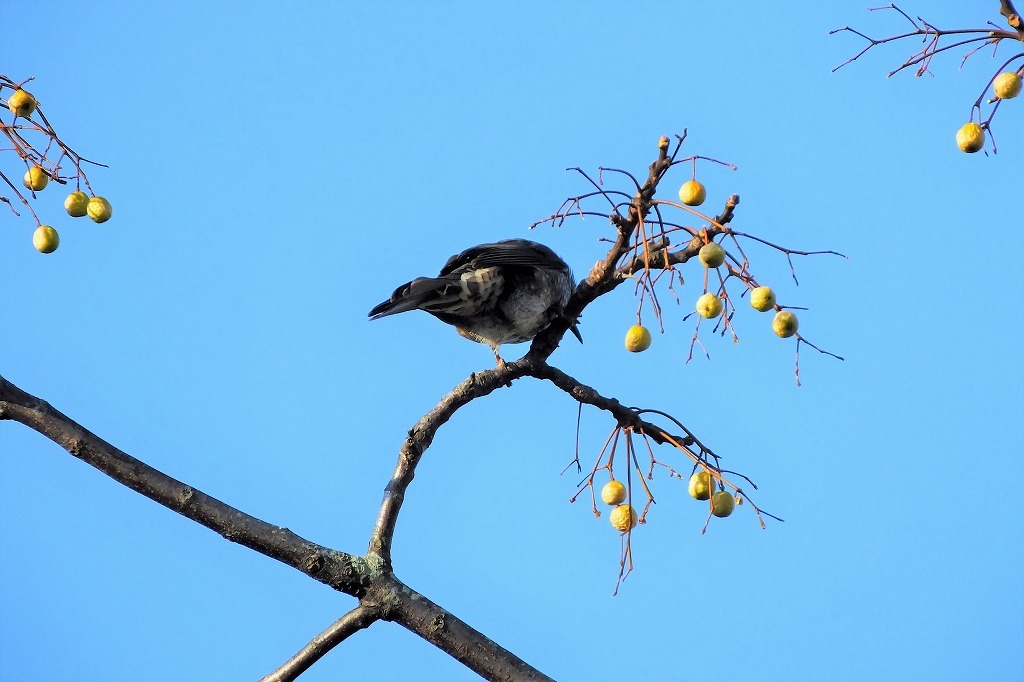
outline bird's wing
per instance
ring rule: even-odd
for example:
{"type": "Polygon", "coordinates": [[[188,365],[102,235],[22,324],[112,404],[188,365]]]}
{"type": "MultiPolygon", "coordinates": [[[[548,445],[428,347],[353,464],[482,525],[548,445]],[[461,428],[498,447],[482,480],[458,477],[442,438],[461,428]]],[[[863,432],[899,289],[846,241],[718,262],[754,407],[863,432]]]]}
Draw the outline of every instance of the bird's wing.
{"type": "Polygon", "coordinates": [[[450,258],[441,270],[440,276],[448,275],[456,271],[460,272],[497,266],[513,266],[536,267],[569,270],[565,262],[546,246],[532,241],[521,239],[510,239],[491,244],[484,244],[470,248],[450,258]]]}

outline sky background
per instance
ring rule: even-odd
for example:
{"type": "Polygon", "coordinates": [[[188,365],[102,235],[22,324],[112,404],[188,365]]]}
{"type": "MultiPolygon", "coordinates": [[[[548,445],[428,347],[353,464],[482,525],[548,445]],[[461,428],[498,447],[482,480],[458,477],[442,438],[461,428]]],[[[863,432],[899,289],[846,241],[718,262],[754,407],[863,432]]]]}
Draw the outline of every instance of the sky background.
{"type": "MultiPolygon", "coordinates": [[[[551,362],[609,397],[671,412],[759,487],[756,502],[787,521],[761,529],[747,506],[701,535],[705,509],[686,495],[685,484],[660,474],[652,483],[657,503],[633,536],[635,569],[615,598],[619,535],[585,503],[568,504],[579,477],[560,473],[574,455],[576,403],[549,384],[526,379],[467,406],[442,429],[420,465],[399,520],[394,551],[397,577],[543,671],[559,680],[834,679],[1020,680],[1024,675],[1024,469],[1021,444],[1020,186],[1024,180],[1024,97],[1004,104],[995,121],[998,155],[962,154],[952,140],[999,61],[981,52],[960,69],[961,50],[933,62],[934,77],[884,76],[920,45],[888,45],[833,74],[864,42],[827,30],[849,24],[877,37],[906,29],[897,15],[865,12],[865,3],[431,3],[7,3],[1,72],[29,86],[67,143],[111,167],[88,170],[94,189],[113,203],[113,219],[101,225],[64,216],[59,186],[40,193],[37,209],[63,236],[58,252],[44,257],[31,248],[32,219],[0,211],[0,373],[135,457],[246,512],[337,549],[362,554],[406,430],[468,373],[493,366],[491,353],[423,313],[368,323],[365,313],[405,280],[435,273],[448,256],[478,243],[523,236],[552,245],[582,277],[599,257],[610,226],[596,218],[526,231],[588,185],[565,167],[613,166],[645,175],[660,136],[689,131],[684,153],[713,156],[739,166],[698,165],[713,214],[732,192],[742,197],[733,227],[797,249],[835,249],[850,256],[797,259],[798,288],[781,253],[751,244],[752,270],[788,304],[801,306],[801,333],[846,362],[803,349],[800,389],[793,380],[794,342],[773,336],[769,317],[742,305],[735,319],[741,342],[705,335],[711,358],[685,362],[693,323],[682,319],[701,292],[701,271],[689,264],[678,308],[666,295],[666,330],[644,354],[625,353],[622,336],[635,319],[635,301],[626,285],[588,308],[581,324],[585,345],[568,338],[551,362]]],[[[269,673],[356,601],[200,527],[113,482],[21,424],[2,422],[0,433],[0,676],[4,680],[252,680],[269,673]]],[[[394,680],[473,680],[476,675],[397,625],[381,622],[352,637],[301,678],[315,682],[368,673],[394,680]]],[[[904,9],[948,28],[1001,20],[991,0],[972,4],[907,2],[904,9]]],[[[583,462],[593,461],[613,424],[606,414],[584,409],[580,442],[583,462]]],[[[689,170],[676,168],[659,195],[671,200],[689,170]]],[[[1,167],[21,177],[8,154],[1,167]]]]}

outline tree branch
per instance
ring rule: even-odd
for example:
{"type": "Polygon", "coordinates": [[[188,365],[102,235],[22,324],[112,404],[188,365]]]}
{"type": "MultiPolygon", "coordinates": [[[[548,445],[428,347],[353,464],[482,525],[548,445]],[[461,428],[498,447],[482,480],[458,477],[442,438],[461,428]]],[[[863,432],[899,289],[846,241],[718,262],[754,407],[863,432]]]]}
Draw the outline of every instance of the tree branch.
{"type": "Polygon", "coordinates": [[[262,678],[260,682],[292,682],[328,652],[350,636],[380,619],[379,610],[360,604],[315,637],[289,660],[273,672],[262,678]]]}
{"type": "Polygon", "coordinates": [[[488,370],[473,374],[454,388],[408,432],[408,436],[399,451],[399,458],[394,472],[386,488],[380,511],[369,544],[368,552],[380,558],[386,570],[392,570],[391,548],[398,516],[407,490],[415,475],[415,470],[424,452],[430,445],[438,429],[449,420],[457,410],[475,399],[484,396],[522,376],[524,372],[517,362],[506,364],[505,369],[488,370]]]}
{"type": "Polygon", "coordinates": [[[284,528],[275,526],[251,516],[161,472],[109,444],[39,398],[29,394],[0,376],[0,420],[17,421],[47,437],[69,452],[129,488],[233,541],[288,565],[325,584],[360,600],[359,614],[346,617],[319,636],[292,659],[321,656],[359,628],[372,622],[371,616],[396,622],[428,641],[485,678],[495,680],[545,680],[549,678],[396,578],[376,555],[356,556],[313,543],[284,528]]]}
{"type": "Polygon", "coordinates": [[[1024,38],[1024,22],[1014,6],[1012,0],[1000,0],[1000,14],[1006,18],[1009,25],[1013,28],[1024,38]]]}
{"type": "MultiPolygon", "coordinates": [[[[649,437],[660,444],[700,445],[694,436],[688,430],[685,436],[672,436],[660,427],[641,418],[636,409],[624,405],[616,399],[604,396],[593,388],[543,361],[535,361],[531,359],[529,363],[528,376],[550,382],[580,403],[588,404],[608,412],[614,417],[618,425],[649,437]]],[[[711,451],[701,445],[704,451],[711,451]]]]}
{"type": "Polygon", "coordinates": [[[365,579],[370,574],[363,558],[328,548],[309,541],[284,528],[268,524],[163,473],[111,445],[38,398],[27,393],[0,376],[0,419],[17,421],[49,438],[71,454],[146,497],[218,533],[227,539],[278,560],[335,589],[355,597],[362,597],[366,588],[365,579]]]}
{"type": "Polygon", "coordinates": [[[443,609],[397,580],[393,575],[388,574],[377,584],[393,608],[385,613],[385,618],[400,624],[430,642],[486,679],[505,682],[550,681],[551,679],[443,609]]]}

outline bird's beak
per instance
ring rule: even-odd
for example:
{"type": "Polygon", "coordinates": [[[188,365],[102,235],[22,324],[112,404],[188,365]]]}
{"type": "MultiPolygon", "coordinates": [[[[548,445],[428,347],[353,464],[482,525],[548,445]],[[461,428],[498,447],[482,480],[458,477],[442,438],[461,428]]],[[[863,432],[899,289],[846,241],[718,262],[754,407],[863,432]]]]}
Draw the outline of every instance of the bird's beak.
{"type": "Polygon", "coordinates": [[[581,334],[578,329],[577,324],[578,323],[573,323],[569,328],[569,329],[582,345],[583,341],[581,334]]]}

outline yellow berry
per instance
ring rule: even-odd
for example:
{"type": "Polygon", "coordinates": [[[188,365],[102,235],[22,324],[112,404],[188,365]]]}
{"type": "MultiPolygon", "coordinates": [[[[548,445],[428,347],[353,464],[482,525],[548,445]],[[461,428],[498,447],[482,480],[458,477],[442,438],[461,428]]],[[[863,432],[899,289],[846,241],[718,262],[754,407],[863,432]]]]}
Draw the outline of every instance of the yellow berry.
{"type": "Polygon", "coordinates": [[[612,480],[603,486],[601,493],[601,498],[604,503],[610,505],[618,505],[626,499],[627,493],[625,486],[620,482],[616,480],[612,480]]]}
{"type": "Polygon", "coordinates": [[[714,486],[714,481],[709,472],[701,470],[692,474],[689,480],[688,489],[690,495],[697,500],[709,500],[714,486]]]}
{"type": "Polygon", "coordinates": [[[613,509],[609,515],[609,519],[612,526],[616,529],[623,532],[631,529],[636,526],[638,519],[637,513],[631,505],[625,504],[620,504],[613,509]]]}
{"type": "Polygon", "coordinates": [[[89,197],[85,192],[78,190],[69,194],[64,203],[65,211],[72,217],[81,217],[87,215],[87,208],[89,201],[89,197]]]}
{"type": "Polygon", "coordinates": [[[88,200],[87,209],[87,213],[90,218],[97,223],[102,223],[110,219],[112,212],[112,208],[110,204],[105,198],[99,196],[95,196],[88,200]]]}
{"type": "Polygon", "coordinates": [[[750,303],[752,307],[759,311],[764,312],[774,307],[776,303],[776,296],[774,292],[770,287],[765,286],[761,286],[752,290],[750,296],[750,303]]]}
{"type": "Polygon", "coordinates": [[[684,183],[679,190],[679,197],[681,202],[690,206],[699,206],[705,201],[706,195],[706,189],[701,183],[695,180],[691,180],[684,183]]]}
{"type": "Polygon", "coordinates": [[[33,244],[36,249],[42,253],[47,254],[51,253],[57,249],[59,244],[59,236],[57,232],[53,227],[45,225],[40,225],[35,231],[33,235],[33,244]]]}
{"type": "Polygon", "coordinates": [[[33,95],[22,89],[17,89],[8,99],[8,106],[15,116],[24,117],[31,116],[37,106],[37,102],[33,95]]]}
{"type": "Polygon", "coordinates": [[[985,138],[984,131],[978,123],[970,122],[960,128],[956,135],[956,142],[958,147],[963,151],[967,153],[975,153],[983,148],[985,138]]]}
{"type": "Polygon", "coordinates": [[[728,517],[733,511],[735,507],[735,499],[731,493],[724,491],[715,492],[711,497],[711,506],[712,514],[718,517],[728,517]]]}
{"type": "Polygon", "coordinates": [[[625,339],[625,347],[630,352],[641,352],[650,347],[652,340],[651,334],[647,328],[639,325],[634,325],[628,329],[625,339]]]}
{"type": "Polygon", "coordinates": [[[997,97],[1001,99],[1011,99],[1019,95],[1022,89],[1022,79],[1016,72],[1005,72],[999,74],[994,80],[993,85],[994,91],[997,97]]]}
{"type": "Polygon", "coordinates": [[[716,268],[723,264],[726,255],[724,249],[718,244],[713,242],[705,245],[698,251],[698,257],[701,263],[710,268],[716,268]]]}
{"type": "Polygon", "coordinates": [[[48,174],[39,166],[33,166],[27,170],[23,178],[23,184],[28,188],[34,191],[38,191],[44,189],[47,185],[50,178],[48,174]]]}
{"type": "Polygon", "coordinates": [[[696,310],[700,316],[709,319],[713,319],[719,316],[722,312],[723,308],[722,303],[720,298],[714,294],[709,292],[701,296],[696,303],[696,310]]]}
{"type": "Polygon", "coordinates": [[[777,313],[774,318],[772,324],[773,331],[781,338],[787,338],[791,337],[797,332],[799,325],[798,319],[794,313],[785,310],[777,313]]]}

